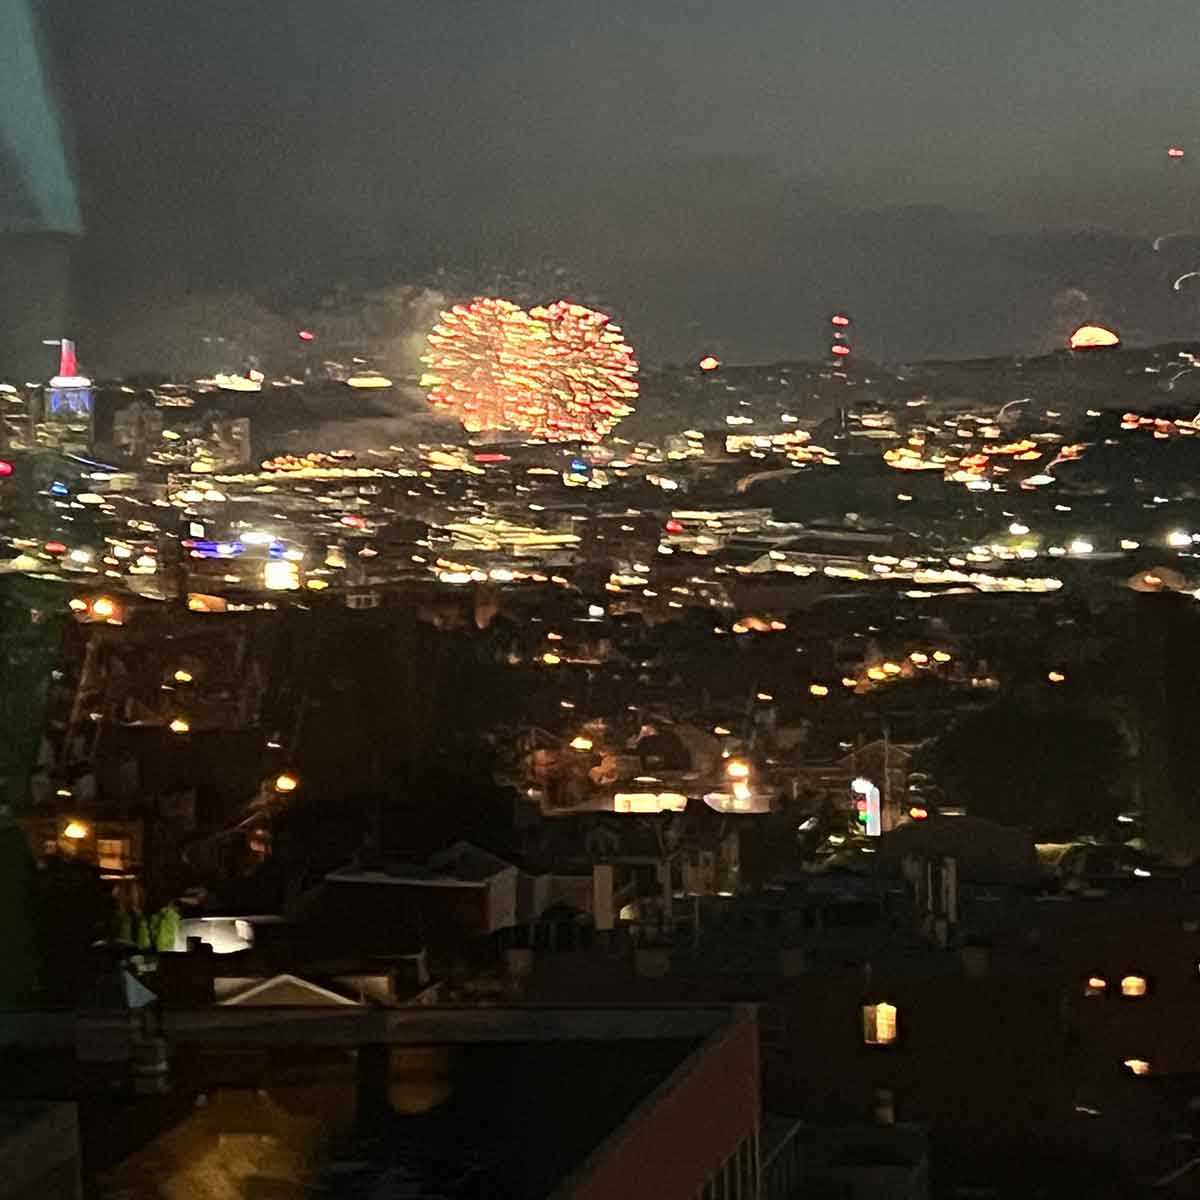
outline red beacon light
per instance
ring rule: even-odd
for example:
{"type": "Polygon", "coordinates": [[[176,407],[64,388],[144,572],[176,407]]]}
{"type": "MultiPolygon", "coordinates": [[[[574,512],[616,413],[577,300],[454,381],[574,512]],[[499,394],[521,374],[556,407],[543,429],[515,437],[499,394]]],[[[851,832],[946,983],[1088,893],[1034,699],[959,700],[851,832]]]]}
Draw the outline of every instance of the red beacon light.
{"type": "Polygon", "coordinates": [[[847,357],[851,352],[851,348],[844,344],[836,344],[831,347],[831,353],[839,357],[847,357]]]}
{"type": "Polygon", "coordinates": [[[835,314],[831,319],[831,324],[837,327],[848,327],[851,323],[850,318],[842,314],[835,314]]]}
{"type": "Polygon", "coordinates": [[[1172,146],[1168,148],[1167,153],[1168,157],[1178,159],[1185,157],[1185,151],[1182,147],[1176,146],[1172,146]]]}
{"type": "Polygon", "coordinates": [[[684,532],[684,525],[676,519],[672,518],[666,521],[664,528],[666,532],[673,534],[680,534],[684,532]]]}
{"type": "Polygon", "coordinates": [[[298,331],[297,335],[300,340],[306,342],[311,342],[315,340],[315,335],[311,330],[303,329],[298,331]]]}
{"type": "Polygon", "coordinates": [[[44,543],[44,549],[47,553],[54,554],[61,554],[65,553],[67,548],[65,544],[59,541],[52,541],[44,543]]]}
{"type": "Polygon", "coordinates": [[[14,469],[13,464],[9,461],[0,459],[0,477],[12,476],[14,469]]]}

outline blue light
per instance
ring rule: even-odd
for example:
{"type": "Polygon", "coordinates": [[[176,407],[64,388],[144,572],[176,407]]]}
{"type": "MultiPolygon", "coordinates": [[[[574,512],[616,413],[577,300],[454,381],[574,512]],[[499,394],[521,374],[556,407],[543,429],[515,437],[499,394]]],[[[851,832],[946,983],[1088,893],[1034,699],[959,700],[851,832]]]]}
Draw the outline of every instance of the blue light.
{"type": "Polygon", "coordinates": [[[189,539],[182,544],[196,555],[207,558],[227,558],[239,555],[243,552],[244,548],[241,542],[217,542],[207,539],[189,539]]]}
{"type": "Polygon", "coordinates": [[[69,494],[69,488],[63,483],[59,481],[54,481],[50,486],[49,490],[51,494],[59,496],[65,496],[69,494]]]}

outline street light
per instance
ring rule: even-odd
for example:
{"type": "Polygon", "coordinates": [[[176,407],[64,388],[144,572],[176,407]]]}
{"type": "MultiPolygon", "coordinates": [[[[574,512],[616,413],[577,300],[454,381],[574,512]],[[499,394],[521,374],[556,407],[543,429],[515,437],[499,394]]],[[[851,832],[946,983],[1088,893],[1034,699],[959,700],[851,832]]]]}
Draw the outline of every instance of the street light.
{"type": "Polygon", "coordinates": [[[277,792],[282,793],[289,793],[295,791],[299,785],[298,779],[294,775],[284,772],[277,776],[274,782],[274,787],[277,792]]]}
{"type": "Polygon", "coordinates": [[[63,830],[63,837],[74,840],[81,840],[87,838],[89,834],[89,828],[85,823],[71,819],[67,824],[63,830]]]}
{"type": "Polygon", "coordinates": [[[171,732],[175,734],[184,734],[190,732],[190,725],[189,721],[182,717],[177,717],[170,722],[168,727],[171,732]]]}

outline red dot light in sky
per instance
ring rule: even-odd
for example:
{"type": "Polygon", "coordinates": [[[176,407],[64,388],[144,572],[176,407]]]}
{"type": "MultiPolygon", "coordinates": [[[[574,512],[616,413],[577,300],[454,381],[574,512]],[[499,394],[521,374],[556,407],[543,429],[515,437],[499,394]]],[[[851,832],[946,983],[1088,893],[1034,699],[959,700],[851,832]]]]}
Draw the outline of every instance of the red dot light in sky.
{"type": "Polygon", "coordinates": [[[311,330],[303,329],[298,331],[297,335],[300,340],[307,342],[312,342],[315,336],[311,330]]]}
{"type": "Polygon", "coordinates": [[[831,319],[831,324],[840,327],[845,327],[850,325],[850,319],[846,316],[842,314],[836,314],[831,319]]]}
{"type": "Polygon", "coordinates": [[[841,357],[847,356],[851,353],[851,349],[849,346],[842,344],[836,344],[831,347],[831,352],[835,355],[841,357]]]}
{"type": "Polygon", "coordinates": [[[1183,158],[1185,155],[1185,151],[1182,147],[1172,146],[1168,148],[1167,154],[1170,158],[1183,158]]]}

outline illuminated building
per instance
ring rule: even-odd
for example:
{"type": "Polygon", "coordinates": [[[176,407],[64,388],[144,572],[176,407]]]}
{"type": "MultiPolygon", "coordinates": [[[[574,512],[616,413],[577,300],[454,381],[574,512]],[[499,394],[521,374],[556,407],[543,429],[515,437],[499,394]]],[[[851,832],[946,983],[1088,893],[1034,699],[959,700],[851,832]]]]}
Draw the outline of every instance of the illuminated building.
{"type": "Polygon", "coordinates": [[[58,372],[43,390],[40,417],[35,427],[35,438],[40,444],[64,451],[89,452],[94,443],[94,396],[90,379],[79,373],[74,343],[66,338],[60,342],[60,359],[58,372]]]}

